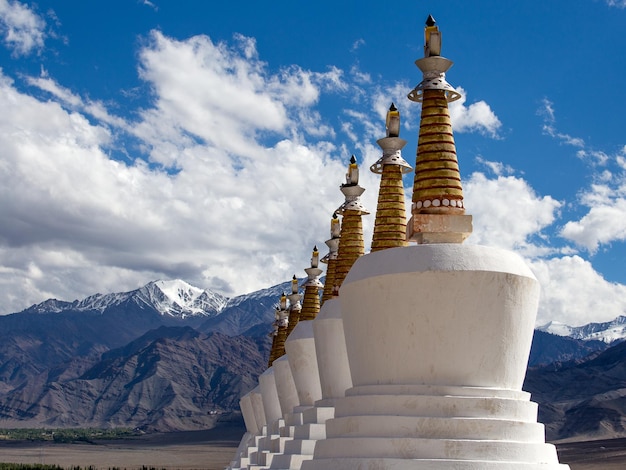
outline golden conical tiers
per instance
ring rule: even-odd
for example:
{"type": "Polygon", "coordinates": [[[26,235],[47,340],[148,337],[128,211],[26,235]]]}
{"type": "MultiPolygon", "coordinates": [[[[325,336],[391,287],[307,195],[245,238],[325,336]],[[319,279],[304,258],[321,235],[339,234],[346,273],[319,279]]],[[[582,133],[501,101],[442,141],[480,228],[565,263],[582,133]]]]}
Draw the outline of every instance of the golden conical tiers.
{"type": "Polygon", "coordinates": [[[463,194],[456,150],[445,91],[426,89],[423,93],[422,109],[415,172],[413,192],[413,208],[412,213],[435,214],[464,214],[463,194]]]}
{"type": "Polygon", "coordinates": [[[319,287],[313,285],[309,285],[305,287],[305,290],[302,309],[300,315],[300,321],[311,320],[315,319],[320,309],[319,287]]]}
{"type": "Polygon", "coordinates": [[[289,335],[293,330],[301,318],[301,307],[298,303],[297,307],[292,307],[290,310],[288,323],[287,330],[287,338],[289,335]]]}
{"type": "Polygon", "coordinates": [[[277,334],[273,334],[272,337],[272,345],[270,351],[268,363],[268,368],[272,366],[273,362],[278,358],[277,355],[277,334]]]}
{"type": "Polygon", "coordinates": [[[406,217],[404,197],[404,190],[402,180],[402,168],[398,165],[386,164],[383,169],[380,186],[371,250],[373,252],[389,248],[407,246],[406,237],[406,217]]]}
{"type": "Polygon", "coordinates": [[[323,290],[322,299],[322,304],[333,297],[333,286],[335,285],[336,277],[335,273],[336,271],[336,262],[337,260],[336,255],[328,258],[327,266],[325,282],[325,286],[323,290]]]}
{"type": "Polygon", "coordinates": [[[275,337],[276,338],[275,349],[275,356],[274,360],[275,360],[281,357],[285,354],[285,342],[287,338],[287,325],[283,326],[279,326],[277,334],[275,337]]]}
{"type": "Polygon", "coordinates": [[[336,264],[334,287],[334,296],[338,295],[339,289],[349,271],[356,260],[365,253],[361,211],[351,210],[344,210],[341,231],[341,236],[336,264]]]}

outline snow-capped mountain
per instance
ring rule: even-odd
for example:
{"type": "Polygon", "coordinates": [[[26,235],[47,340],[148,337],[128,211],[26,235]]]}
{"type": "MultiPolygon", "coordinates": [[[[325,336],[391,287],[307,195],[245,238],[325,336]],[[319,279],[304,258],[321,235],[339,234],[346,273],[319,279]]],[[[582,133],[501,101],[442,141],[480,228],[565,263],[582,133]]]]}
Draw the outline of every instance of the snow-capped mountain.
{"type": "Polygon", "coordinates": [[[26,311],[37,313],[58,313],[69,310],[76,311],[94,311],[103,312],[107,309],[129,301],[141,306],[145,305],[155,309],[162,315],[183,318],[190,316],[202,316],[209,317],[219,314],[228,303],[228,298],[208,290],[204,290],[193,286],[181,280],[157,280],[131,292],[92,295],[82,300],[68,302],[51,299],[31,307],[26,311]]]}
{"type": "Polygon", "coordinates": [[[626,339],[626,316],[620,316],[611,321],[600,323],[591,323],[577,327],[573,327],[559,322],[553,321],[537,328],[537,330],[560,336],[565,336],[586,341],[593,340],[597,340],[602,341],[608,344],[626,339]]]}

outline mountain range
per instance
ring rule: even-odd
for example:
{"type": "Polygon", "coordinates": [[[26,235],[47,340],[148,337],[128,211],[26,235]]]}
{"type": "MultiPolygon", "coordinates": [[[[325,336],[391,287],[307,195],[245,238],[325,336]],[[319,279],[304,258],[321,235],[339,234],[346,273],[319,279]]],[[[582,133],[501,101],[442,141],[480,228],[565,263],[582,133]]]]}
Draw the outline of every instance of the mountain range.
{"type": "MultiPolygon", "coordinates": [[[[237,415],[239,397],[256,385],[258,376],[266,368],[275,306],[281,294],[292,288],[288,282],[246,295],[230,298],[194,287],[180,280],[152,282],[141,288],[126,293],[98,294],[71,302],[51,299],[13,314],[0,317],[0,427],[134,427],[149,431],[189,430],[210,428],[220,419],[237,415]]],[[[620,416],[626,416],[626,352],[626,317],[620,317],[612,322],[573,327],[552,322],[535,330],[525,387],[540,404],[540,420],[545,423],[548,439],[564,439],[580,434],[593,437],[626,435],[620,416]],[[600,373],[603,380],[589,380],[600,373]]]]}

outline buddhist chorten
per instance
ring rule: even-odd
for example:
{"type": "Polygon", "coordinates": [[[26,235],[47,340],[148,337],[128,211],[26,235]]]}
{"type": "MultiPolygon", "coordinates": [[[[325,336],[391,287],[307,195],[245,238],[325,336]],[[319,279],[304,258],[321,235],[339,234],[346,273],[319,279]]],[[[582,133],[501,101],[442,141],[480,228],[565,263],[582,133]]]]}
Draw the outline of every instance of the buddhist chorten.
{"type": "Polygon", "coordinates": [[[336,213],[343,216],[341,227],[341,234],[338,251],[333,289],[333,296],[339,295],[339,289],[348,272],[356,260],[365,253],[363,233],[362,216],[370,213],[361,205],[360,196],[366,190],[358,185],[359,175],[359,169],[355,156],[353,155],[348,166],[348,171],[346,175],[346,183],[339,188],[345,196],[345,201],[336,211],[336,213]]]}
{"type": "Polygon", "coordinates": [[[412,217],[407,228],[407,238],[418,243],[461,243],[472,233],[472,217],[465,214],[462,188],[458,162],[448,107],[448,102],[458,100],[461,95],[445,80],[445,73],[454,63],[441,56],[441,34],[433,18],[429,15],[425,30],[424,58],[416,60],[416,64],[423,73],[423,81],[409,93],[408,98],[413,101],[422,103],[412,202],[412,217]]]}
{"type": "Polygon", "coordinates": [[[339,219],[336,213],[334,213],[331,222],[330,235],[332,237],[325,242],[329,249],[329,253],[320,260],[322,262],[327,264],[325,287],[323,291],[322,304],[333,296],[333,288],[335,281],[336,263],[341,232],[341,228],[339,219]]]}
{"type": "Polygon", "coordinates": [[[268,368],[272,365],[273,361],[285,354],[285,341],[287,337],[288,321],[289,311],[287,307],[287,296],[283,293],[280,299],[279,305],[276,306],[275,313],[274,336],[272,347],[268,364],[268,368]]]}
{"type": "Polygon", "coordinates": [[[300,318],[302,307],[300,303],[302,296],[298,293],[299,289],[298,280],[294,273],[291,283],[292,291],[288,298],[290,307],[289,308],[289,321],[287,331],[287,338],[293,330],[297,324],[300,318]]]}
{"type": "Polygon", "coordinates": [[[411,171],[411,166],[401,157],[401,149],[408,143],[399,137],[400,125],[400,113],[392,102],[387,114],[386,123],[387,137],[377,140],[378,145],[383,149],[383,156],[369,168],[373,172],[382,175],[381,180],[371,250],[373,252],[387,248],[407,246],[406,237],[406,218],[402,175],[411,171]]]}
{"type": "Polygon", "coordinates": [[[319,289],[325,286],[319,281],[319,277],[322,273],[322,270],[318,268],[319,260],[319,252],[316,245],[312,251],[311,263],[311,267],[304,269],[307,274],[307,279],[302,285],[305,289],[302,310],[300,314],[300,320],[311,320],[315,319],[320,309],[320,302],[319,289]]]}

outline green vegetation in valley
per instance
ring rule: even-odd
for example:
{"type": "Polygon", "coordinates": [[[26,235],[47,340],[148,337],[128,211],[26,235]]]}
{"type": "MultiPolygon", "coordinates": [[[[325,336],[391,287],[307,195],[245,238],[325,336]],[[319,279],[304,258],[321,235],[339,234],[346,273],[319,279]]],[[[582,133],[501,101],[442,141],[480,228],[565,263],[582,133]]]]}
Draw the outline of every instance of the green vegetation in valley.
{"type": "MultiPolygon", "coordinates": [[[[121,439],[139,435],[139,433],[129,428],[120,428],[104,429],[86,428],[84,429],[0,429],[0,440],[18,440],[41,441],[51,441],[60,443],[87,442],[104,439],[121,439]]],[[[5,467],[0,466],[0,470],[5,470],[5,467]]]]}

